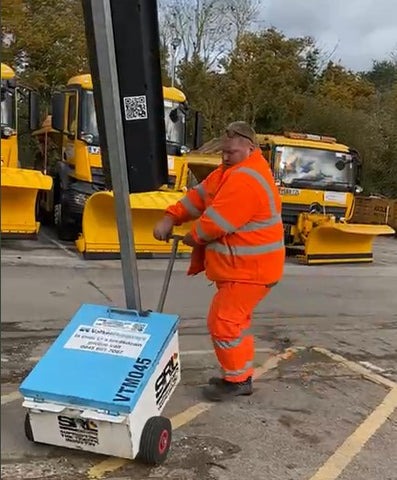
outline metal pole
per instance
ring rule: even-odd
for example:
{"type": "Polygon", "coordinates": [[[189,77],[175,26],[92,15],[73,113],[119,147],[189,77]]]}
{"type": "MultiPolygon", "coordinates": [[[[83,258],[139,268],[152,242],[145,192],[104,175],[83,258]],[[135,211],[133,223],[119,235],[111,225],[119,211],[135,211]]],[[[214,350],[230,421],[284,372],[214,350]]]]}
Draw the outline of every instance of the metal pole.
{"type": "Polygon", "coordinates": [[[141,310],[141,301],[138,272],[129,199],[129,189],[122,119],[121,114],[120,99],[113,31],[111,16],[110,0],[91,0],[91,6],[98,67],[107,145],[113,188],[119,238],[122,271],[127,309],[141,310]]]}
{"type": "Polygon", "coordinates": [[[172,60],[172,65],[171,70],[172,68],[171,77],[171,86],[174,87],[175,77],[175,65],[176,49],[177,48],[173,47],[172,60]]]}

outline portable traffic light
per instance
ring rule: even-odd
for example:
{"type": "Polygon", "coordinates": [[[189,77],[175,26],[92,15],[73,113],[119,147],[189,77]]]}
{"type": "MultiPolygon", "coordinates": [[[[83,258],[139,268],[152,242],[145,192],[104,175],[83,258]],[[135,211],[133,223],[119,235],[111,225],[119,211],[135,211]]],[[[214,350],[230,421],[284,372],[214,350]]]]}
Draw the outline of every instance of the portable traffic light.
{"type": "MultiPolygon", "coordinates": [[[[112,51],[105,52],[101,51],[101,34],[98,28],[98,19],[94,30],[94,23],[96,0],[83,0],[83,6],[86,29],[86,33],[94,92],[103,163],[107,187],[111,189],[108,150],[109,138],[106,137],[104,118],[104,95],[106,95],[106,85],[99,84],[106,81],[101,77],[97,59],[105,61],[113,55],[116,61],[118,79],[119,97],[113,100],[118,103],[121,112],[129,188],[130,193],[156,190],[168,181],[168,171],[163,99],[159,45],[159,30],[156,0],[106,0],[110,6],[111,23],[113,31],[114,46],[105,45],[112,51]]],[[[108,28],[104,20],[103,29],[108,28]]]]}

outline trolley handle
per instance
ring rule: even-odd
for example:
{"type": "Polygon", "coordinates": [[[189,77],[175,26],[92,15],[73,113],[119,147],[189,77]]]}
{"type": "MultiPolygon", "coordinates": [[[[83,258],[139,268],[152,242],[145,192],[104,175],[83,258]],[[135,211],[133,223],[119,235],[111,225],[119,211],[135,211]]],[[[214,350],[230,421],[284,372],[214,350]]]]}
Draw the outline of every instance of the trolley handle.
{"type": "MultiPolygon", "coordinates": [[[[179,243],[184,237],[180,235],[171,235],[170,237],[173,241],[172,246],[171,253],[168,264],[163,283],[161,292],[158,303],[157,312],[162,313],[168,291],[169,286],[174,264],[175,261],[179,243]]],[[[108,309],[109,313],[117,313],[127,315],[135,314],[138,317],[144,317],[149,315],[153,311],[151,310],[140,311],[132,309],[127,309],[115,307],[109,307],[108,309]]]]}
{"type": "Polygon", "coordinates": [[[132,309],[127,309],[115,307],[109,307],[108,309],[109,313],[117,313],[127,315],[133,314],[139,317],[140,316],[145,314],[145,312],[139,312],[138,310],[132,309]]]}
{"type": "Polygon", "coordinates": [[[178,247],[179,241],[181,241],[184,237],[180,235],[172,235],[171,237],[173,240],[171,253],[165,275],[161,293],[159,299],[157,311],[161,313],[163,309],[169,286],[171,276],[176,256],[178,247]]]}

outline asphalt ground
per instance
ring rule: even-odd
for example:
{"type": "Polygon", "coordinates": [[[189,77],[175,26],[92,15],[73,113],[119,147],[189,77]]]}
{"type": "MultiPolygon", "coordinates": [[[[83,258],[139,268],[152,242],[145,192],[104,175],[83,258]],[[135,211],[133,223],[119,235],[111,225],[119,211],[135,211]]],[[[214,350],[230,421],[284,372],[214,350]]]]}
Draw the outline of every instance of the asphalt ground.
{"type": "MultiPolygon", "coordinates": [[[[1,441],[2,445],[1,479],[24,479],[60,480],[98,478],[109,479],[240,480],[242,476],[255,480],[397,480],[397,312],[397,240],[391,237],[375,242],[375,263],[368,265],[304,266],[288,259],[283,280],[256,310],[254,324],[257,352],[255,360],[256,374],[254,395],[223,404],[206,403],[201,394],[201,388],[218,370],[206,328],[206,315],[214,288],[204,277],[186,278],[187,261],[182,259],[176,262],[165,310],[181,315],[180,338],[182,379],[164,412],[172,421],[174,429],[172,446],[166,463],[155,468],[122,459],[28,442],[23,433],[24,412],[18,386],[58,335],[82,303],[124,306],[124,294],[119,261],[85,261],[76,254],[73,244],[58,242],[50,231],[43,228],[39,240],[2,241],[2,347],[1,351],[2,385],[1,441]]],[[[143,305],[148,309],[156,305],[167,261],[151,259],[138,261],[143,305]]]]}

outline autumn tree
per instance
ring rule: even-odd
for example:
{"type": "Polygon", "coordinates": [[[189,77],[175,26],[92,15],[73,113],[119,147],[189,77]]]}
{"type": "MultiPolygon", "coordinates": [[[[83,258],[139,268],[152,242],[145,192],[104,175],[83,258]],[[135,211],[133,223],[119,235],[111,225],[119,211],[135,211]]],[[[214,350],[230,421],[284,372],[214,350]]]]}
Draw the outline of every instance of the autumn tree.
{"type": "Polygon", "coordinates": [[[286,118],[291,116],[296,117],[302,107],[303,95],[308,88],[309,73],[307,68],[308,64],[315,62],[316,51],[313,40],[309,38],[303,38],[289,39],[273,28],[259,33],[248,33],[242,36],[233,51],[224,63],[228,86],[227,91],[227,102],[235,117],[248,121],[261,131],[271,128],[278,129],[282,126],[286,118]]]}
{"type": "Polygon", "coordinates": [[[71,76],[88,71],[88,63],[81,0],[2,0],[2,36],[3,58],[16,68],[20,75],[21,79],[38,89],[44,97],[48,99],[53,89],[60,85],[64,85],[71,76]]]}
{"type": "Polygon", "coordinates": [[[318,95],[322,97],[335,102],[343,107],[352,109],[355,108],[367,109],[371,108],[375,99],[375,88],[373,84],[360,76],[360,75],[346,69],[341,65],[330,62],[322,73],[318,80],[318,95]]]}

